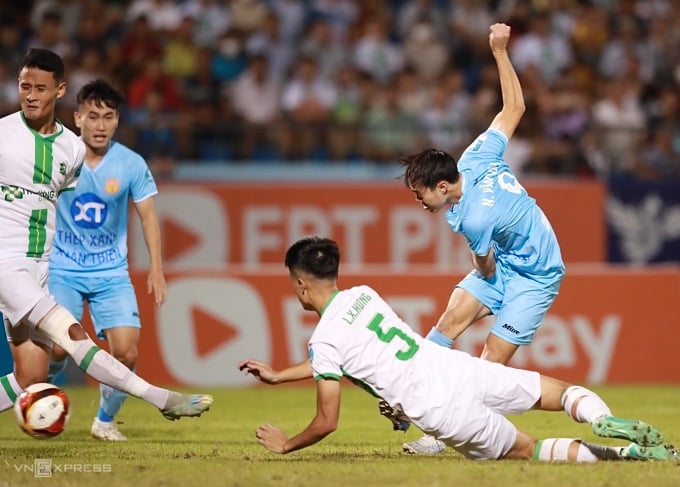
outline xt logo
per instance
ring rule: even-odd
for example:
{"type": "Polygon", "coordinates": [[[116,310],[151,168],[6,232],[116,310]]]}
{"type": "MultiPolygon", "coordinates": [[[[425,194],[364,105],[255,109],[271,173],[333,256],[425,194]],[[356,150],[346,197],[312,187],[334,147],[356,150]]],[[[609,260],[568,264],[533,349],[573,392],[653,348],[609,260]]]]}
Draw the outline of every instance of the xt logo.
{"type": "Polygon", "coordinates": [[[16,186],[12,186],[2,185],[0,188],[4,196],[5,201],[13,202],[16,199],[23,199],[23,189],[16,186]]]}
{"type": "Polygon", "coordinates": [[[107,204],[98,196],[92,193],[85,193],[80,195],[72,202],[70,210],[74,223],[83,228],[90,229],[98,228],[106,221],[107,213],[107,204]]]}

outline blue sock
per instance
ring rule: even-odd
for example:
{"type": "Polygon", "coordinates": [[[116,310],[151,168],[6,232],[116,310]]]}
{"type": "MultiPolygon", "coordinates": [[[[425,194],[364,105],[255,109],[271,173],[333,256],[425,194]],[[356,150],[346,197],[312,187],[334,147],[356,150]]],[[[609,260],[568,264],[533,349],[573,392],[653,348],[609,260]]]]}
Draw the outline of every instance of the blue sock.
{"type": "Polygon", "coordinates": [[[97,417],[100,421],[107,422],[112,422],[114,418],[121,408],[128,394],[104,384],[100,384],[100,405],[97,417]]]}
{"type": "Polygon", "coordinates": [[[67,358],[61,361],[54,361],[50,360],[48,374],[47,382],[54,384],[57,380],[59,375],[63,373],[67,366],[67,358]]]}
{"type": "Polygon", "coordinates": [[[445,335],[438,331],[437,327],[433,327],[426,337],[426,339],[431,341],[441,346],[449,348],[453,347],[454,340],[445,335]]]}

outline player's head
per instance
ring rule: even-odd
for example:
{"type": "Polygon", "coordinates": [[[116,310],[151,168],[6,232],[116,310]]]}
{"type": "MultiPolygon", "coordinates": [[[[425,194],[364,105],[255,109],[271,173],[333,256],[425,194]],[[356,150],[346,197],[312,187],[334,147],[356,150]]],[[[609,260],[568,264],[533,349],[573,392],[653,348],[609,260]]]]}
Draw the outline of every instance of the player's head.
{"type": "Polygon", "coordinates": [[[19,97],[21,109],[25,119],[36,124],[51,123],[54,115],[56,100],[60,98],[65,94],[66,86],[64,79],[65,68],[62,59],[55,53],[46,49],[32,48],[25,55],[20,63],[18,75],[19,97]]]}
{"type": "Polygon", "coordinates": [[[119,120],[119,109],[124,100],[122,93],[104,79],[96,79],[83,86],[77,94],[77,110],[74,114],[75,125],[80,129],[82,139],[87,147],[96,153],[105,153],[118,126],[119,120]]]}
{"type": "Polygon", "coordinates": [[[449,153],[436,149],[427,149],[420,152],[402,157],[399,161],[400,165],[406,168],[403,177],[405,185],[415,194],[416,198],[427,211],[435,212],[452,203],[450,191],[451,185],[457,184],[460,178],[455,159],[449,153]]]}
{"type": "Polygon", "coordinates": [[[322,288],[335,287],[338,276],[340,253],[337,243],[331,239],[313,236],[300,239],[288,248],[285,257],[285,265],[289,270],[290,276],[297,296],[304,309],[315,310],[312,304],[312,299],[315,290],[322,288]]]}

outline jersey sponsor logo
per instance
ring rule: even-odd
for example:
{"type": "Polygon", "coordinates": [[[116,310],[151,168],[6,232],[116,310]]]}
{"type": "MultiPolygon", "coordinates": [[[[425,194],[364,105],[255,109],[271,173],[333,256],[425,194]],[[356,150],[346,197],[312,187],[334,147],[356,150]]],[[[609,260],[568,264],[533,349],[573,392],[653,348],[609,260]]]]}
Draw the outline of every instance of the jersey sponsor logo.
{"type": "Polygon", "coordinates": [[[73,202],[70,209],[71,215],[75,224],[82,228],[89,229],[99,228],[106,220],[107,214],[107,205],[100,197],[92,193],[85,193],[78,196],[73,202]]]}
{"type": "Polygon", "coordinates": [[[512,326],[506,323],[506,324],[503,325],[502,328],[507,330],[512,333],[516,335],[519,335],[519,330],[516,329],[512,326]]]}
{"type": "Polygon", "coordinates": [[[3,194],[4,200],[10,202],[14,201],[16,199],[23,199],[23,190],[16,186],[12,186],[2,185],[0,188],[3,194]]]}
{"type": "Polygon", "coordinates": [[[57,192],[53,190],[46,190],[34,191],[26,188],[22,188],[14,185],[1,185],[0,189],[3,193],[3,197],[5,201],[11,202],[17,199],[22,199],[24,194],[35,195],[41,198],[52,201],[56,199],[57,192]]]}
{"type": "Polygon", "coordinates": [[[66,174],[66,169],[67,165],[65,162],[61,162],[60,164],[59,162],[59,173],[63,176],[67,175],[66,174]]]}
{"type": "Polygon", "coordinates": [[[120,189],[120,183],[118,179],[114,178],[110,178],[106,180],[105,185],[105,191],[110,194],[114,194],[118,192],[120,189]]]}

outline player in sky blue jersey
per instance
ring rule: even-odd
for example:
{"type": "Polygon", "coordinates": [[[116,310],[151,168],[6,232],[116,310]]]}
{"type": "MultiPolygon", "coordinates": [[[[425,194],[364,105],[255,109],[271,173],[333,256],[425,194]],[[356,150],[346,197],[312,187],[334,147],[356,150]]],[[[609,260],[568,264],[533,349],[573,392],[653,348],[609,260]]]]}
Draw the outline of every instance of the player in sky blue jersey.
{"type": "MultiPolygon", "coordinates": [[[[160,230],[153,199],[158,191],[145,160],[137,153],[112,139],[119,121],[119,109],[124,97],[105,80],[95,80],[84,86],[78,94],[78,110],[75,114],[75,121],[86,147],[85,161],[76,190],[64,195],[58,200],[56,232],[53,251],[50,257],[49,290],[79,320],[86,300],[97,336],[107,340],[112,355],[132,370],[135,366],[140,332],[140,319],[136,297],[128,272],[127,246],[128,206],[131,199],[140,217],[151,264],[147,284],[147,291],[154,294],[155,304],[162,305],[167,293],[162,263],[160,230]]],[[[100,407],[91,429],[92,437],[119,442],[127,438],[116,428],[114,418],[128,395],[101,383],[100,407]]],[[[56,348],[52,351],[51,378],[62,370],[66,364],[64,352],[56,348]]]]}
{"type": "MultiPolygon", "coordinates": [[[[503,153],[525,110],[521,86],[507,53],[511,27],[497,23],[490,28],[489,44],[498,68],[503,105],[487,130],[476,138],[463,153],[457,164],[453,157],[441,150],[431,149],[403,157],[400,162],[405,169],[404,182],[427,211],[436,212],[443,210],[451,229],[465,237],[470,248],[474,270],[455,286],[446,309],[427,338],[443,346],[452,347],[454,339],[475,322],[491,313],[497,318],[486,340],[481,357],[487,360],[507,364],[519,346],[529,344],[558,293],[565,271],[557,239],[546,216],[518,181],[503,158],[503,153]]],[[[403,446],[410,453],[435,453],[444,449],[444,445],[429,436],[403,446]]]]}

